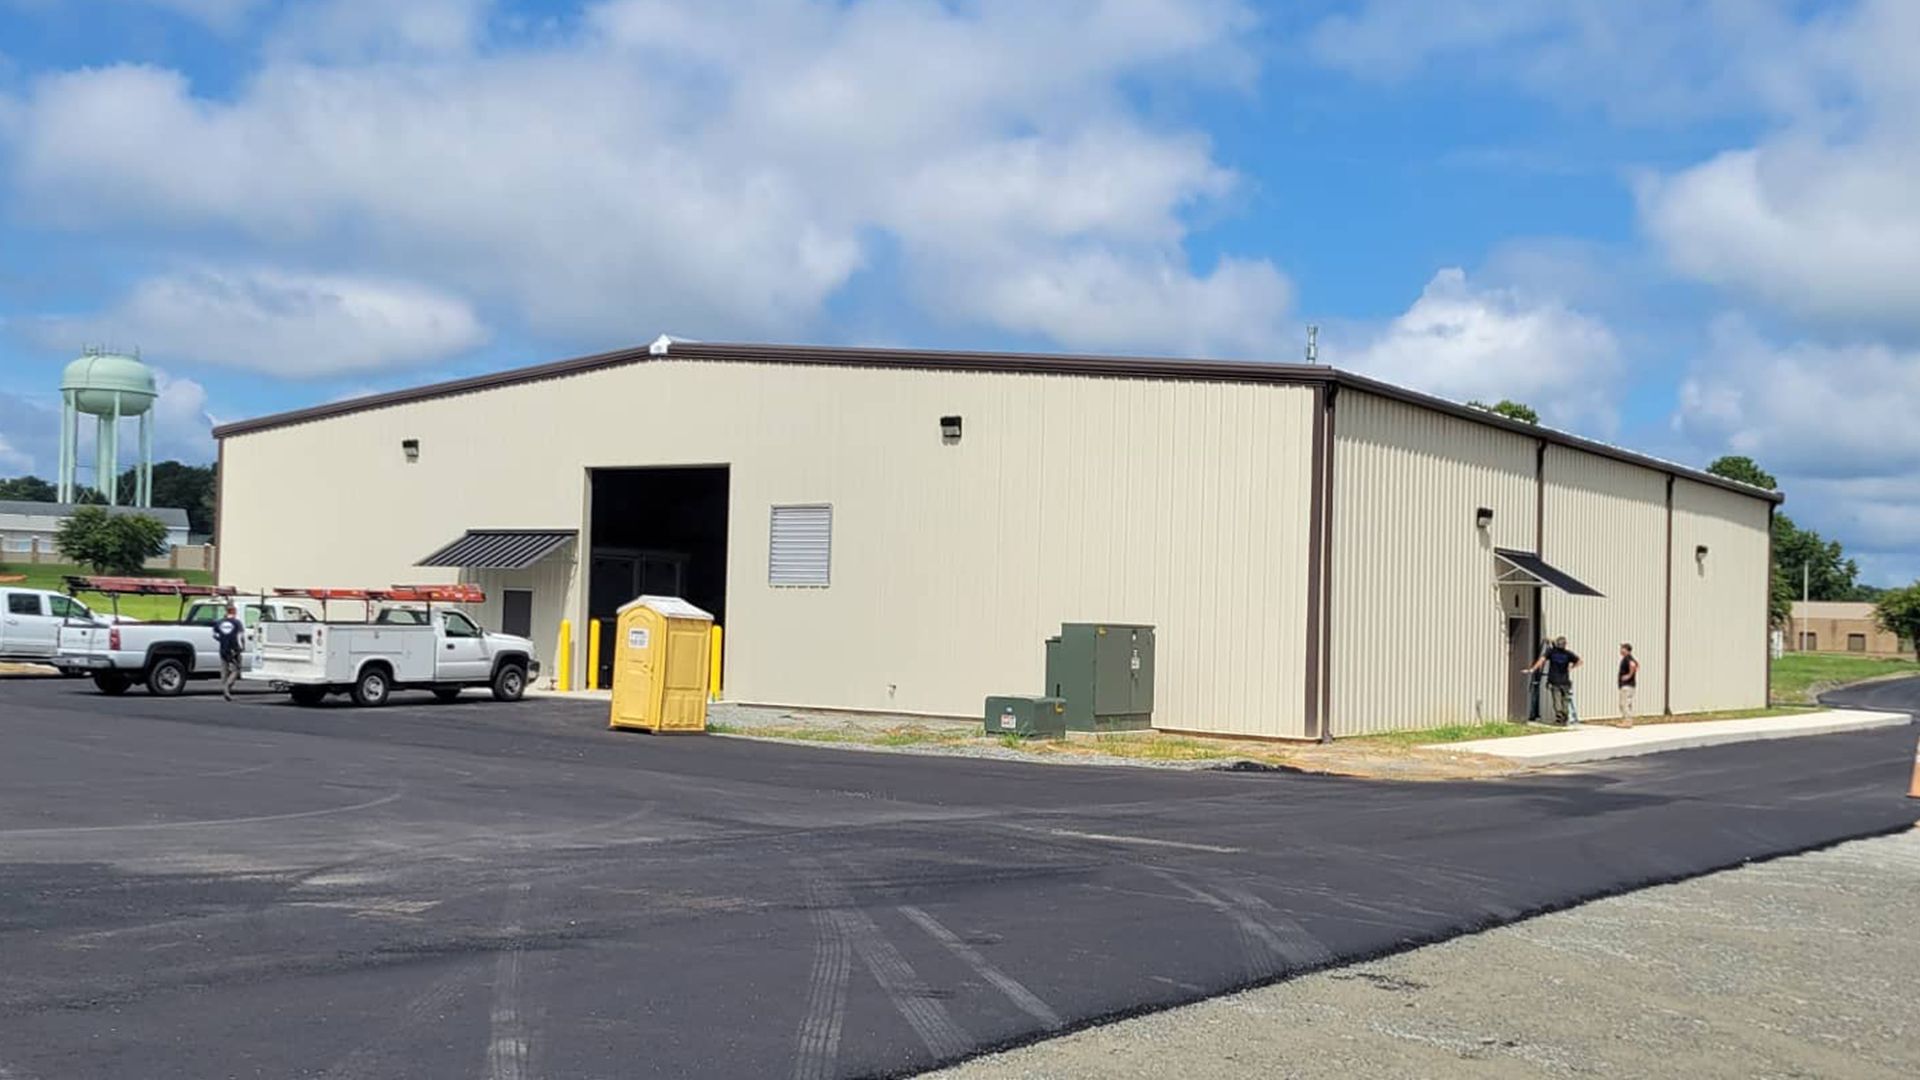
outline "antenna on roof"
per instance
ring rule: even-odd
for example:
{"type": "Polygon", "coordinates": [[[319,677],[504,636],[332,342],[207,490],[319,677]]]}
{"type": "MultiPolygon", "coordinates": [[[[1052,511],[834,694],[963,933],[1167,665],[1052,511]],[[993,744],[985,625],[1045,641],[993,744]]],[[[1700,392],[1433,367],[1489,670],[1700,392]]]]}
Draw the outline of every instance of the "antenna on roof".
{"type": "Polygon", "coordinates": [[[1309,365],[1316,365],[1318,361],[1317,356],[1317,335],[1318,329],[1317,325],[1310,324],[1307,329],[1307,337],[1305,349],[1305,362],[1309,365]]]}

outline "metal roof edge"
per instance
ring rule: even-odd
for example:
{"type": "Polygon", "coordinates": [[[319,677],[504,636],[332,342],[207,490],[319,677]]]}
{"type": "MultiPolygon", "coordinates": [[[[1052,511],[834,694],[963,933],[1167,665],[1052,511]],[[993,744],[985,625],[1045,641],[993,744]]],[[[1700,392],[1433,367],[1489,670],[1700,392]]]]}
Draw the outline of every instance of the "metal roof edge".
{"type": "Polygon", "coordinates": [[[1013,374],[1042,374],[1281,385],[1334,385],[1381,396],[1506,431],[1581,450],[1777,504],[1785,501],[1783,493],[1766,491],[1699,470],[1559,430],[1512,420],[1489,411],[1323,365],[1096,354],[1070,354],[690,341],[663,335],[648,344],[357,398],[225,424],[212,430],[216,440],[366,411],[586,373],[627,364],[675,360],[808,365],[1013,374]]]}

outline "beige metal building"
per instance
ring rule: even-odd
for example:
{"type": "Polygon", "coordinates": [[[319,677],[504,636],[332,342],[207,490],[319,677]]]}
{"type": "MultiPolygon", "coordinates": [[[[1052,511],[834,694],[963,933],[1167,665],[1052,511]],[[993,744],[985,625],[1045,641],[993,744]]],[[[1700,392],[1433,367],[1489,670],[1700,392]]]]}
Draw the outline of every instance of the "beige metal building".
{"type": "Polygon", "coordinates": [[[974,716],[986,694],[1040,690],[1044,639],[1066,621],[1145,623],[1158,627],[1156,727],[1284,738],[1316,738],[1506,717],[1525,706],[1524,666],[1543,634],[1564,633],[1589,660],[1577,682],[1583,716],[1609,715],[1616,645],[1631,640],[1642,660],[1641,711],[1753,708],[1766,702],[1768,523],[1776,496],[1628,452],[1318,366],[661,342],[654,345],[333,404],[220,427],[220,580],[248,588],[468,579],[488,587],[487,623],[551,644],[563,617],[579,628],[642,592],[675,592],[716,613],[726,630],[726,696],[739,701],[974,716]]]}
{"type": "Polygon", "coordinates": [[[1914,651],[1911,643],[1880,628],[1874,616],[1874,605],[1868,602],[1794,601],[1789,624],[1783,636],[1786,650],[1791,651],[1864,654],[1869,656],[1895,658],[1911,657],[1914,651]]]}

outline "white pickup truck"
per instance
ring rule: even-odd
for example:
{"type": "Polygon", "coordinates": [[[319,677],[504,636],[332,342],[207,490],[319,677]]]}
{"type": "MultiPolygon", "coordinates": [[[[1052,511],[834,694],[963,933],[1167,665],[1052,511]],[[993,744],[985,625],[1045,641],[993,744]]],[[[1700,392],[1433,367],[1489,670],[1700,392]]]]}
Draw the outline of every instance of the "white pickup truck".
{"type": "Polygon", "coordinates": [[[69,622],[105,625],[105,618],[94,613],[80,601],[53,591],[0,585],[0,661],[35,663],[53,665],[58,649],[60,627],[69,622]]]}
{"type": "MultiPolygon", "coordinates": [[[[104,625],[70,620],[59,628],[58,647],[52,662],[63,669],[89,671],[99,691],[118,696],[137,683],[158,697],[182,694],[189,680],[219,677],[220,669],[219,649],[211,627],[222,617],[230,601],[219,597],[191,602],[178,622],[120,622],[104,625]]],[[[231,600],[250,630],[250,646],[256,641],[261,626],[312,624],[316,617],[303,604],[272,598],[231,600]]],[[[253,660],[250,647],[242,666],[253,660]]]]}
{"type": "Polygon", "coordinates": [[[453,701],[464,689],[486,687],[497,701],[518,701],[532,678],[538,676],[539,664],[532,644],[527,638],[484,631],[461,611],[397,606],[381,609],[367,622],[322,621],[309,624],[263,623],[258,661],[243,677],[289,690],[297,705],[318,705],[330,694],[348,694],[357,706],[380,706],[397,690],[429,689],[442,701],[453,701]]]}

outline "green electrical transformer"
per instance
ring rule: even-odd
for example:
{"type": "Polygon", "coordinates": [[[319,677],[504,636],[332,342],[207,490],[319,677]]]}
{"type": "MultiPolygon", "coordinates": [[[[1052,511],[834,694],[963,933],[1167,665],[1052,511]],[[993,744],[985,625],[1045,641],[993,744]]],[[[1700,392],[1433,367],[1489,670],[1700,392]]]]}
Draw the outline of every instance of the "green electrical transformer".
{"type": "Polygon", "coordinates": [[[1074,623],[1063,624],[1061,635],[1046,642],[1046,694],[1064,700],[1066,728],[1072,731],[1108,732],[1150,729],[1154,691],[1154,627],[1141,625],[1074,623]]]}
{"type": "Polygon", "coordinates": [[[1064,717],[1065,704],[1055,698],[1023,696],[990,696],[985,701],[985,728],[988,735],[1014,735],[1024,737],[1059,738],[1065,735],[1064,717]]]}

